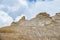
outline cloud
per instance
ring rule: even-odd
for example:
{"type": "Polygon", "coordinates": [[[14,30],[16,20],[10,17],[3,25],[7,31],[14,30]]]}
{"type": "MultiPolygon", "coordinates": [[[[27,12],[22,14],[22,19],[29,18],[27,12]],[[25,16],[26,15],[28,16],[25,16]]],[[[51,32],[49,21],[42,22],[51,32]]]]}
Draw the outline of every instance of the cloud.
{"type": "Polygon", "coordinates": [[[2,11],[0,11],[0,28],[6,26],[10,25],[13,21],[13,20],[6,12],[2,11]]]}
{"type": "MultiPolygon", "coordinates": [[[[60,12],[60,0],[50,0],[48,1],[48,0],[45,1],[37,0],[35,2],[31,2],[26,0],[22,0],[22,2],[21,5],[22,7],[21,8],[22,8],[22,11],[20,9],[21,13],[20,13],[20,17],[23,14],[26,15],[28,19],[34,18],[33,17],[35,17],[37,14],[41,12],[46,12],[49,13],[52,16],[55,15],[57,12],[60,12]],[[23,3],[23,1],[25,1],[25,3],[23,3]],[[27,4],[27,7],[26,4],[27,4]],[[23,5],[25,5],[23,6],[23,5]],[[25,7],[25,8],[24,8],[25,7]]],[[[19,12],[19,11],[18,11],[19,12]]],[[[19,13],[18,14],[19,14],[19,13]]]]}
{"type": "Polygon", "coordinates": [[[28,18],[29,19],[30,19],[35,16],[39,13],[42,12],[46,12],[50,14],[52,16],[56,14],[58,12],[60,12],[60,0],[54,0],[50,1],[52,0],[47,1],[49,0],[44,1],[36,0],[38,1],[34,2],[33,3],[25,0],[27,3],[28,4],[26,8],[24,10],[23,8],[22,14],[25,14],[28,18]]]}
{"type": "Polygon", "coordinates": [[[0,9],[4,8],[4,5],[0,4],[0,9]]]}
{"type": "Polygon", "coordinates": [[[55,15],[55,13],[60,12],[60,0],[52,0],[52,1],[50,0],[48,1],[48,0],[45,1],[42,1],[42,0],[35,0],[35,1],[34,0],[32,1],[31,0],[3,0],[0,2],[1,6],[0,6],[0,11],[6,12],[6,14],[7,14],[12,17],[12,18],[15,19],[15,21],[18,21],[20,19],[21,15],[25,15],[29,19],[33,18],[34,17],[39,13],[41,12],[46,12],[49,13],[50,15],[55,15]],[[33,2],[34,1],[34,2],[33,2]]]}
{"type": "Polygon", "coordinates": [[[18,0],[19,3],[25,6],[27,6],[28,5],[26,0],[18,0]]]}
{"type": "Polygon", "coordinates": [[[8,12],[14,12],[20,9],[18,8],[20,7],[14,6],[7,6],[8,10],[8,12]]]}
{"type": "Polygon", "coordinates": [[[40,12],[45,12],[45,11],[51,14],[52,15],[53,15],[57,12],[59,12],[60,8],[59,9],[60,5],[60,0],[44,0],[46,1],[40,0],[34,0],[36,1],[32,0],[35,2],[33,2],[29,0],[7,0],[9,1],[5,0],[1,2],[3,3],[2,4],[7,8],[3,9],[3,10],[7,9],[8,14],[14,18],[14,20],[17,16],[21,15],[20,16],[23,14],[24,14],[29,18],[35,15],[40,12]]]}

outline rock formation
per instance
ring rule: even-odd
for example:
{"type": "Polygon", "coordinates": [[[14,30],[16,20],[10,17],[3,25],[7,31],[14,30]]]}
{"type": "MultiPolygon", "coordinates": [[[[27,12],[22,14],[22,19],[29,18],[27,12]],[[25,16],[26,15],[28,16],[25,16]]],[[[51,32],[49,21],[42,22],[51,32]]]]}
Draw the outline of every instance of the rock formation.
{"type": "Polygon", "coordinates": [[[19,21],[20,22],[24,22],[26,20],[24,15],[19,21]]]}
{"type": "Polygon", "coordinates": [[[54,20],[59,23],[60,23],[60,13],[56,13],[56,15],[52,17],[53,19],[54,20]]]}
{"type": "Polygon", "coordinates": [[[0,40],[60,40],[60,13],[56,13],[56,15],[51,17],[50,16],[50,15],[45,12],[41,12],[43,13],[39,13],[36,17],[31,19],[32,20],[26,20],[24,15],[18,22],[14,22],[10,25],[12,26],[3,27],[5,28],[0,28],[0,40]]]}
{"type": "Polygon", "coordinates": [[[52,19],[49,14],[45,13],[47,12],[44,12],[40,13],[34,18],[30,20],[28,20],[22,23],[20,21],[21,24],[19,25],[26,26],[44,26],[48,24],[51,24],[53,20],[52,19]]]}

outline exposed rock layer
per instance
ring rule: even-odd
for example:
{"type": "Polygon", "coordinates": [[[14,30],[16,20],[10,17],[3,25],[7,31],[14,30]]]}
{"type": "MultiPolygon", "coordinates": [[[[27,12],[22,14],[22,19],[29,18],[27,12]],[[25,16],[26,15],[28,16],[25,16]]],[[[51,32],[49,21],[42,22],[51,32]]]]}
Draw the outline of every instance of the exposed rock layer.
{"type": "Polygon", "coordinates": [[[9,26],[2,28],[0,28],[0,40],[60,40],[60,13],[58,13],[54,16],[50,17],[50,15],[45,12],[41,12],[43,13],[40,13],[34,18],[30,20],[26,20],[24,15],[22,18],[23,19],[21,19],[17,22],[16,23],[14,22],[10,25],[12,26],[7,27],[9,26]]]}

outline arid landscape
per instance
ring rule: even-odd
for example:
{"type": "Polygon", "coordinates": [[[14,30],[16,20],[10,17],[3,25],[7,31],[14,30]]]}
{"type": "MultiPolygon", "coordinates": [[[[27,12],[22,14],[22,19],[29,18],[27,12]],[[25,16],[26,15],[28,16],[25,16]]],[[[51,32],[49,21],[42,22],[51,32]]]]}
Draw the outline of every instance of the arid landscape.
{"type": "Polygon", "coordinates": [[[60,40],[60,13],[56,13],[56,15],[52,16],[51,17],[48,13],[44,12],[40,12],[42,13],[39,13],[33,18],[29,20],[26,19],[24,15],[18,22],[14,22],[9,26],[5,26],[7,27],[0,28],[0,40],[60,40]]]}

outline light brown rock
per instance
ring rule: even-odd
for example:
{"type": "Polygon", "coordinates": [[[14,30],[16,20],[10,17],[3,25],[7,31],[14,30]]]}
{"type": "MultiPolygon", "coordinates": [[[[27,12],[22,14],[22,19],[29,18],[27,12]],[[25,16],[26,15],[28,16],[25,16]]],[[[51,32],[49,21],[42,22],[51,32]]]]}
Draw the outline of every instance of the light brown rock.
{"type": "MultiPolygon", "coordinates": [[[[54,16],[54,17],[50,17],[50,15],[44,12],[42,13],[37,15],[36,17],[30,20],[26,20],[24,16],[22,17],[22,19],[15,23],[15,22],[12,23],[13,25],[10,26],[8,27],[8,26],[3,28],[0,28],[0,40],[60,40],[60,23],[57,22],[57,23],[55,19],[56,19],[55,16],[59,15],[58,13],[57,15],[54,16]],[[53,18],[54,18],[54,19],[53,18]]],[[[59,19],[60,17],[58,18],[59,19]]],[[[58,20],[57,20],[58,21],[58,20]]],[[[60,21],[60,20],[59,20],[60,21]]]]}
{"type": "Polygon", "coordinates": [[[60,23],[60,13],[56,13],[56,15],[52,17],[53,20],[59,23],[60,23]]]}

